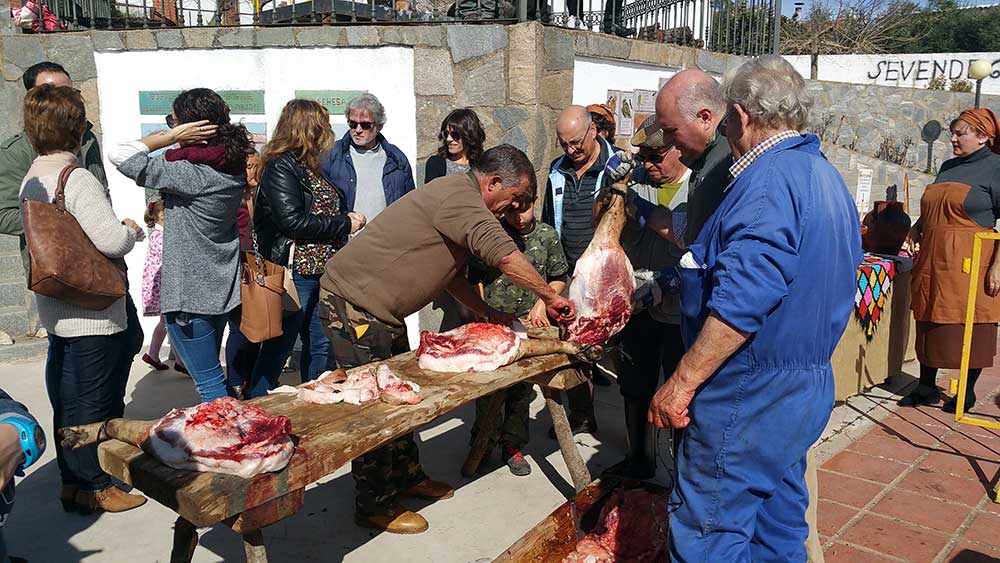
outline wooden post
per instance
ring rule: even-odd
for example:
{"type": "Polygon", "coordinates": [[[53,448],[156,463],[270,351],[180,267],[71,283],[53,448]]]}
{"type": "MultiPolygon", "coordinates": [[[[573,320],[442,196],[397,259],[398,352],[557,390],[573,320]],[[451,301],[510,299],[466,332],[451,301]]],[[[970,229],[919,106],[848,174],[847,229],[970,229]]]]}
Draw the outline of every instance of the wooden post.
{"type": "Polygon", "coordinates": [[[244,545],[247,563],[267,563],[267,558],[266,549],[261,530],[255,530],[243,534],[244,545]]]}
{"type": "Polygon", "coordinates": [[[198,543],[198,539],[197,527],[183,517],[179,516],[175,522],[174,531],[173,545],[170,557],[170,563],[190,563],[198,543]]]}
{"type": "Polygon", "coordinates": [[[563,406],[561,392],[542,385],[542,392],[552,419],[560,450],[571,476],[576,491],[580,492],[589,485],[592,479],[588,469],[577,448],[567,416],[563,406]]]}
{"type": "Polygon", "coordinates": [[[903,202],[904,210],[909,216],[910,212],[910,204],[909,183],[908,174],[904,174],[903,189],[903,202]]]}
{"type": "Polygon", "coordinates": [[[478,419],[479,425],[479,432],[475,437],[465,461],[462,466],[461,473],[466,478],[473,478],[488,448],[491,438],[500,427],[506,390],[500,390],[486,397],[485,417],[478,419]]]}

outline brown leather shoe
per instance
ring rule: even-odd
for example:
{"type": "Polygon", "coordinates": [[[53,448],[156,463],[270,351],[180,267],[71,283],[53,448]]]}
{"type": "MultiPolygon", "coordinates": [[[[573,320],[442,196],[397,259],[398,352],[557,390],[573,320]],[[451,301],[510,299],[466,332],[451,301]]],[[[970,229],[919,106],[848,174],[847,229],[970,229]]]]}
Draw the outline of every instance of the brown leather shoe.
{"type": "Polygon", "coordinates": [[[400,496],[417,498],[427,500],[442,500],[454,497],[454,490],[452,486],[448,484],[427,478],[406,490],[400,492],[400,496]]]}
{"type": "Polygon", "coordinates": [[[60,493],[60,501],[64,511],[67,512],[76,512],[78,508],[75,500],[79,487],[74,484],[63,484],[60,493]]]}
{"type": "Polygon", "coordinates": [[[78,491],[75,500],[81,514],[89,514],[96,511],[101,511],[113,513],[128,511],[143,505],[147,500],[145,496],[125,493],[117,487],[113,485],[101,491],[91,492],[78,491]]]}
{"type": "Polygon", "coordinates": [[[398,505],[388,509],[386,514],[370,516],[356,513],[354,517],[356,524],[363,527],[381,530],[391,533],[400,534],[418,534],[427,530],[429,526],[426,520],[420,515],[398,505]]]}

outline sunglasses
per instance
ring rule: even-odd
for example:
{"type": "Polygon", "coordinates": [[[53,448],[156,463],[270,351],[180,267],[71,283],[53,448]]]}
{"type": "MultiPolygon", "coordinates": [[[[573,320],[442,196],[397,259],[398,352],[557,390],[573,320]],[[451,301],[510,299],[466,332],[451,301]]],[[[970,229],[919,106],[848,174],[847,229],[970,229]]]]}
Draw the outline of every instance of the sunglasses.
{"type": "Polygon", "coordinates": [[[371,130],[376,123],[369,121],[364,121],[360,122],[351,120],[348,120],[349,129],[353,130],[359,127],[365,131],[371,130]]]}
{"type": "Polygon", "coordinates": [[[658,164],[662,162],[666,156],[666,153],[654,152],[650,153],[639,153],[633,157],[641,163],[646,162],[653,164],[658,164]]]}
{"type": "Polygon", "coordinates": [[[175,127],[175,120],[173,115],[167,115],[165,118],[166,125],[171,129],[175,127]]]}
{"type": "Polygon", "coordinates": [[[458,142],[462,141],[462,137],[460,133],[449,131],[441,131],[440,136],[441,140],[445,141],[452,140],[458,142]]]}

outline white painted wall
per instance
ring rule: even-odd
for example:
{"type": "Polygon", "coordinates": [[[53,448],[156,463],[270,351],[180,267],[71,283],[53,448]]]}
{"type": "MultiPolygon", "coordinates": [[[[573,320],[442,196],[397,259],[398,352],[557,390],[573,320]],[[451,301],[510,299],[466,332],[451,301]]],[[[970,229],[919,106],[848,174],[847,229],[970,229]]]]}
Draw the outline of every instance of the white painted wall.
{"type": "MultiPolygon", "coordinates": [[[[988,53],[889,54],[879,55],[826,55],[818,57],[818,79],[826,81],[918,88],[925,88],[932,77],[941,73],[949,79],[958,78],[968,79],[968,70],[971,62],[983,59],[991,61],[993,70],[992,75],[983,81],[982,90],[984,94],[1000,94],[1000,53],[988,53]]],[[[805,77],[810,77],[810,56],[804,55],[784,57],[805,77]]]]}
{"type": "Polygon", "coordinates": [[[674,67],[667,67],[583,57],[577,57],[574,66],[573,104],[586,105],[597,103],[605,103],[608,89],[632,91],[642,89],[658,91],[661,77],[670,78],[682,69],[674,67]]]}
{"type": "MultiPolygon", "coordinates": [[[[140,123],[155,121],[151,116],[140,116],[138,91],[143,90],[177,90],[205,87],[221,90],[265,90],[265,116],[247,116],[247,121],[266,121],[269,133],[274,128],[284,104],[294,97],[295,90],[366,90],[377,96],[385,107],[388,121],[383,132],[390,142],[398,146],[413,164],[416,154],[415,94],[413,84],[413,49],[398,47],[366,49],[318,48],[245,50],[232,49],[161,51],[95,52],[97,70],[105,161],[113,204],[118,217],[131,217],[141,224],[144,208],[144,191],[118,172],[107,159],[107,154],[119,143],[140,138],[140,123]]],[[[146,245],[140,242],[127,257],[131,294],[137,305],[141,304],[141,281],[146,245]]],[[[147,341],[156,322],[156,318],[143,318],[143,326],[147,341]]],[[[334,121],[343,122],[343,116],[335,116],[334,121]]]]}

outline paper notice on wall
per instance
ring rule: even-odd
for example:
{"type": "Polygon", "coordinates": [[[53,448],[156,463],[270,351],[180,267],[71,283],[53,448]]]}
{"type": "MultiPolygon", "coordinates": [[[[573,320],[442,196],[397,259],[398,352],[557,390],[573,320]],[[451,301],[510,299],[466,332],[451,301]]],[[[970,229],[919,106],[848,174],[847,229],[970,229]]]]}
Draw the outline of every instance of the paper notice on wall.
{"type": "Polygon", "coordinates": [[[864,214],[869,210],[871,199],[872,180],[873,176],[873,169],[860,167],[858,172],[858,176],[856,202],[859,214],[864,214]]]}
{"type": "Polygon", "coordinates": [[[608,90],[606,102],[609,107],[612,114],[616,116],[616,120],[618,115],[617,111],[619,103],[620,98],[622,93],[620,90],[608,90]]]}
{"type": "Polygon", "coordinates": [[[635,132],[634,121],[636,110],[636,97],[635,92],[621,92],[619,105],[616,114],[617,128],[616,135],[621,136],[630,136],[635,132]]]}
{"type": "Polygon", "coordinates": [[[636,101],[636,111],[644,113],[655,113],[655,101],[657,92],[652,90],[635,89],[636,101]]]}

